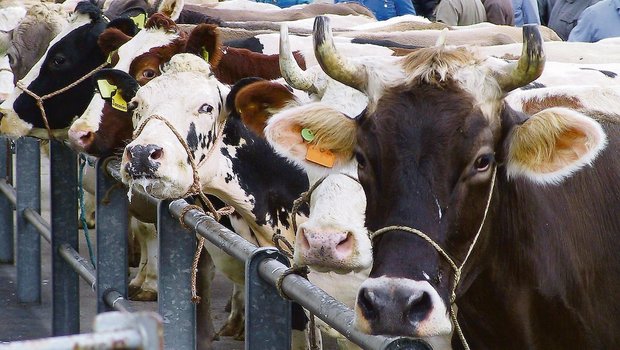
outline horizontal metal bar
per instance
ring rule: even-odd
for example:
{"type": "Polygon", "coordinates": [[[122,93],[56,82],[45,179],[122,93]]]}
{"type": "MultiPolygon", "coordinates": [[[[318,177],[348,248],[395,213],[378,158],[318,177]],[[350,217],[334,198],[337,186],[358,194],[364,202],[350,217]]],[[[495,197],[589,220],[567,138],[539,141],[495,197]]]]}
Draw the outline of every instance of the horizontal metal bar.
{"type": "MultiPolygon", "coordinates": [[[[111,176],[120,183],[122,184],[122,178],[119,170],[120,168],[120,160],[113,158],[109,158],[106,165],[106,170],[110,176],[111,176]]],[[[145,192],[139,187],[133,187],[132,190],[132,196],[139,196],[146,199],[148,203],[156,207],[159,202],[159,200],[149,195],[145,192]]]]}
{"type": "Polygon", "coordinates": [[[41,235],[48,243],[51,243],[51,227],[49,223],[43,219],[41,215],[31,208],[26,208],[23,212],[24,217],[41,235]]]}
{"type": "MultiPolygon", "coordinates": [[[[396,339],[380,336],[372,336],[359,332],[353,325],[355,312],[301,276],[292,274],[284,278],[282,286],[285,293],[305,308],[327,323],[350,340],[366,349],[387,349],[396,339]]],[[[235,258],[244,261],[258,248],[254,245],[218,223],[211,217],[194,209],[188,211],[185,215],[184,222],[190,227],[194,228],[196,232],[235,258]]],[[[271,284],[275,286],[277,280],[287,268],[285,265],[273,259],[266,259],[258,265],[259,275],[271,284]]],[[[171,213],[174,217],[179,218],[184,208],[189,205],[185,200],[176,200],[171,203],[169,207],[171,213]]],[[[427,344],[419,342],[419,346],[416,340],[410,340],[411,346],[406,349],[427,349],[427,344]]]]}
{"type": "Polygon", "coordinates": [[[132,307],[127,299],[125,299],[121,293],[115,290],[110,290],[105,293],[104,298],[105,302],[111,307],[118,311],[127,312],[135,312],[136,310],[132,307]]]}
{"type": "Polygon", "coordinates": [[[83,257],[72,247],[68,244],[62,244],[60,247],[58,252],[79,276],[83,278],[91,287],[94,291],[95,277],[95,270],[87,259],[83,257]]]}
{"type": "Polygon", "coordinates": [[[14,187],[12,185],[8,184],[6,179],[0,179],[0,193],[4,194],[4,195],[15,207],[16,203],[16,191],[14,187]]]}
{"type": "MultiPolygon", "coordinates": [[[[217,222],[211,217],[200,212],[194,209],[187,212],[184,219],[185,222],[188,226],[196,229],[197,233],[204,237],[230,255],[241,261],[246,261],[257,247],[241,237],[237,234],[231,231],[217,222]]],[[[186,201],[181,199],[171,202],[169,209],[171,213],[174,217],[179,218],[184,208],[189,205],[186,201]]]]}
{"type": "Polygon", "coordinates": [[[111,331],[85,334],[55,337],[42,339],[13,342],[4,344],[0,344],[0,350],[18,350],[35,349],[39,350],[80,349],[115,349],[119,348],[128,349],[139,349],[143,348],[143,340],[141,332],[136,329],[131,329],[127,330],[115,330],[111,331]]]}

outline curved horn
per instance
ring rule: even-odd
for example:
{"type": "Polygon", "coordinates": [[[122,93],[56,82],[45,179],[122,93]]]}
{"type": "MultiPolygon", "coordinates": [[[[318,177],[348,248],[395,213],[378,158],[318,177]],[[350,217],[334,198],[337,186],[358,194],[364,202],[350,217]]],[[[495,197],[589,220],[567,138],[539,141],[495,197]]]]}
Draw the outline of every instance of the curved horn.
{"type": "Polygon", "coordinates": [[[507,93],[515,89],[526,85],[535,80],[542,74],[545,63],[545,57],[542,44],[543,42],[541,35],[536,25],[523,25],[523,44],[522,55],[518,61],[509,65],[501,72],[497,76],[497,80],[502,90],[507,93]]]}
{"type": "Polygon", "coordinates": [[[314,80],[312,76],[305,71],[301,69],[294,58],[290,47],[287,24],[283,23],[280,29],[280,33],[279,64],[282,75],[286,82],[294,88],[312,93],[318,93],[318,90],[314,84],[314,80]]]}
{"type": "Polygon", "coordinates": [[[347,58],[338,53],[334,45],[332,33],[329,24],[329,18],[324,16],[317,16],[314,22],[313,35],[315,55],[322,69],[332,78],[344,84],[364,92],[367,85],[367,77],[364,66],[356,65],[347,58]]]}

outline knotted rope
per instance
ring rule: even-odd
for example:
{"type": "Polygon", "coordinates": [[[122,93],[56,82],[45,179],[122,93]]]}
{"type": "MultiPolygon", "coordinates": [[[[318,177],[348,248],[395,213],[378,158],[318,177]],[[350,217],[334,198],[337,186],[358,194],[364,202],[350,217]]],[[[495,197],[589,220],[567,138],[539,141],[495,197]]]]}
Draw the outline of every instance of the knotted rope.
{"type": "MultiPolygon", "coordinates": [[[[185,216],[190,210],[195,209],[207,215],[212,216],[218,223],[222,215],[229,215],[234,212],[234,208],[229,205],[218,210],[215,207],[202,190],[198,170],[210,157],[213,153],[219,140],[221,139],[223,132],[225,120],[220,123],[218,132],[212,146],[207,152],[204,159],[197,165],[195,159],[187,142],[170,122],[166,119],[158,115],[152,115],[143,120],[132,136],[134,140],[141,134],[148,122],[154,119],[158,120],[164,123],[175,136],[186,152],[189,159],[193,175],[193,181],[188,191],[181,197],[185,197],[197,195],[199,200],[203,207],[195,205],[188,205],[183,209],[179,218],[181,225],[188,230],[192,229],[185,224],[185,216]],[[209,211],[207,212],[202,208],[204,207],[209,211]]],[[[191,286],[192,302],[196,303],[200,303],[200,298],[197,294],[197,275],[199,259],[205,242],[205,238],[201,236],[198,239],[198,245],[195,252],[192,264],[191,277],[191,286]]],[[[198,224],[194,227],[194,231],[197,231],[198,224]]]]}
{"type": "Polygon", "coordinates": [[[489,210],[496,179],[496,174],[497,168],[495,167],[492,174],[492,179],[482,220],[474,238],[460,266],[457,265],[454,259],[452,259],[448,253],[431,238],[420,230],[406,226],[390,226],[379,229],[371,234],[371,240],[389,231],[403,231],[416,234],[430,244],[450,265],[454,271],[454,281],[451,292],[450,301],[450,316],[465,350],[470,350],[469,346],[458,322],[455,310],[456,302],[456,290],[460,281],[463,268],[477,242],[486,221],[487,215],[489,210]]]}
{"type": "Polygon", "coordinates": [[[12,74],[12,70],[10,68],[2,67],[0,68],[0,72],[8,72],[12,74]]]}
{"type": "Polygon", "coordinates": [[[48,121],[43,103],[46,100],[65,92],[79,84],[89,78],[97,72],[109,64],[105,62],[100,65],[84,76],[80,78],[74,82],[62,88],[48,94],[40,96],[28,89],[25,85],[21,80],[16,83],[16,86],[28,95],[35,99],[37,105],[41,113],[42,118],[50,140],[54,138],[48,121]]]}

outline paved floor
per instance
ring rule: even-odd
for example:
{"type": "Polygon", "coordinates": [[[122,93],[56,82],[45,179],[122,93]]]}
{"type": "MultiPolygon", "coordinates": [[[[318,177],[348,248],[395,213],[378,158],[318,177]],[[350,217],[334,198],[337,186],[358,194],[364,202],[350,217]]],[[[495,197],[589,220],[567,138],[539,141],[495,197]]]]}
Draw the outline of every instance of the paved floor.
{"type": "MultiPolygon", "coordinates": [[[[40,304],[21,304],[16,301],[16,268],[10,264],[0,264],[0,342],[33,339],[51,336],[51,286],[50,282],[51,272],[50,247],[46,240],[41,239],[42,261],[42,299],[40,304]]],[[[224,310],[232,289],[232,284],[221,274],[217,274],[213,284],[212,303],[212,311],[216,330],[220,328],[228,315],[224,310]]],[[[92,328],[92,323],[96,314],[96,298],[89,285],[82,281],[80,285],[80,324],[81,332],[90,332],[92,328]]],[[[47,162],[42,158],[42,216],[49,221],[49,200],[47,162]]],[[[245,343],[226,337],[214,342],[214,350],[230,350],[243,349],[245,343]]],[[[157,311],[157,302],[130,302],[138,310],[144,310],[157,311]]],[[[80,251],[85,258],[88,253],[83,234],[80,232],[80,251]]],[[[337,345],[332,341],[324,339],[324,349],[335,349],[337,345]]],[[[95,243],[94,231],[91,238],[95,243]]]]}

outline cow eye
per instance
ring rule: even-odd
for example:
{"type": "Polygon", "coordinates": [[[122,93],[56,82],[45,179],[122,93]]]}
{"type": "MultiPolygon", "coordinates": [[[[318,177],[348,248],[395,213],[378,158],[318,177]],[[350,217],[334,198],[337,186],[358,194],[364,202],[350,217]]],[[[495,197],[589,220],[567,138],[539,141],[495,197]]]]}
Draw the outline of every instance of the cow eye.
{"type": "Polygon", "coordinates": [[[152,79],[156,76],[156,72],[154,70],[150,69],[145,69],[142,74],[144,78],[151,79],[152,79]]]}
{"type": "Polygon", "coordinates": [[[483,154],[476,159],[474,163],[474,168],[475,166],[476,171],[481,172],[488,170],[494,158],[492,154],[483,154]]]}
{"type": "Polygon", "coordinates": [[[61,56],[56,56],[52,61],[52,62],[54,65],[55,66],[60,66],[64,64],[65,62],[65,58],[61,56]]]}
{"type": "Polygon", "coordinates": [[[14,64],[14,59],[12,55],[11,54],[7,54],[8,59],[9,61],[9,65],[13,66],[14,64]]]}
{"type": "Polygon", "coordinates": [[[199,108],[198,112],[201,113],[211,113],[213,110],[213,106],[210,105],[206,103],[199,108]]]}
{"type": "Polygon", "coordinates": [[[362,153],[358,151],[355,151],[354,153],[356,161],[357,161],[358,165],[358,169],[363,169],[366,165],[366,160],[362,153]]]}

